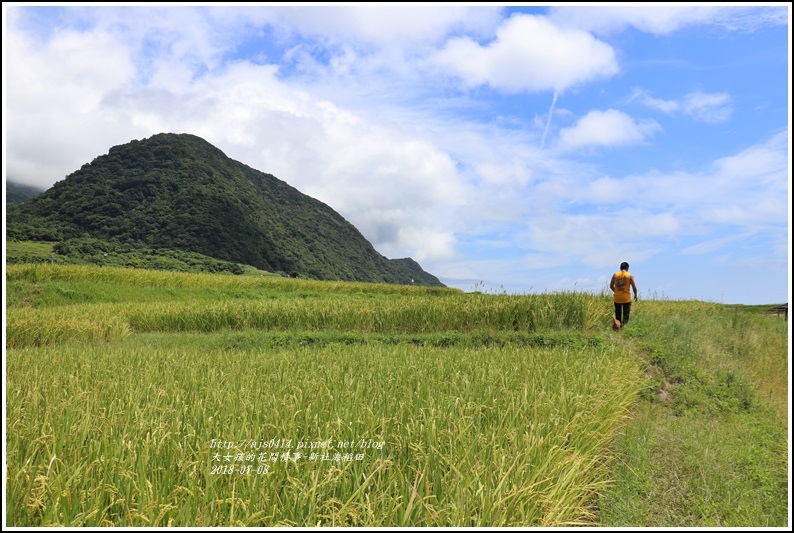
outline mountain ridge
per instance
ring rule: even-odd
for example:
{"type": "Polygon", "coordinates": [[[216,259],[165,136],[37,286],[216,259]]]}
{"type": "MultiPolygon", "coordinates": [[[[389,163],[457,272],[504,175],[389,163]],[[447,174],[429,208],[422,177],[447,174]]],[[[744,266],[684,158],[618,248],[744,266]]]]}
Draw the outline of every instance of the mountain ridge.
{"type": "Polygon", "coordinates": [[[5,182],[6,206],[13,205],[23,202],[44,192],[44,189],[34,186],[26,185],[12,180],[8,180],[5,182]]]}
{"type": "Polygon", "coordinates": [[[111,147],[107,154],[99,156],[37,196],[7,208],[7,238],[58,241],[86,237],[121,243],[201,253],[222,260],[250,265],[263,270],[324,280],[363,281],[444,286],[435,276],[426,272],[412,258],[389,259],[378,253],[353,225],[326,204],[302,193],[282,180],[230,158],[212,144],[192,134],[159,133],[150,137],[111,147]]]}

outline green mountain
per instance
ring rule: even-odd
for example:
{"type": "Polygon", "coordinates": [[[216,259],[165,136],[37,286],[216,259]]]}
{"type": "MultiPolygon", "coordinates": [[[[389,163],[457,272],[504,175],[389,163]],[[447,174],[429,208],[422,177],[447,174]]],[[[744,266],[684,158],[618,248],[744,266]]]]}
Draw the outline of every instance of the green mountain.
{"type": "Polygon", "coordinates": [[[14,205],[34,197],[45,191],[39,188],[10,181],[5,182],[6,206],[14,205]]]}
{"type": "Polygon", "coordinates": [[[107,154],[96,158],[39,195],[7,209],[7,239],[57,242],[86,237],[127,245],[200,253],[217,259],[250,265],[263,270],[324,280],[362,281],[443,286],[441,282],[410,258],[390,260],[378,253],[356,228],[327,205],[302,193],[283,181],[229,158],[220,150],[199,137],[187,134],[158,134],[149,138],[112,147],[107,154]]]}

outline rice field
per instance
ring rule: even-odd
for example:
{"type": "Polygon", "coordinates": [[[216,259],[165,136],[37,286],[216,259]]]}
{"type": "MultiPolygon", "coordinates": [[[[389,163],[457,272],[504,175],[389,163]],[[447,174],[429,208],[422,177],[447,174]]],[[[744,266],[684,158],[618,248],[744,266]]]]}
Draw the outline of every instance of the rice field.
{"type": "Polygon", "coordinates": [[[6,349],[7,431],[6,524],[13,526],[548,526],[595,524],[597,496],[606,483],[615,439],[644,383],[638,358],[611,340],[605,326],[613,309],[605,296],[579,293],[515,296],[465,293],[451,289],[371,284],[334,283],[251,276],[182,274],[91,266],[9,265],[7,269],[6,349]]]}

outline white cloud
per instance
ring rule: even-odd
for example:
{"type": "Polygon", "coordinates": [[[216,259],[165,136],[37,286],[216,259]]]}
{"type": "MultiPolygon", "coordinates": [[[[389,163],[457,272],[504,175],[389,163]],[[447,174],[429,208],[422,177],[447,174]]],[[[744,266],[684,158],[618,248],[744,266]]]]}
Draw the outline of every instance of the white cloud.
{"type": "Polygon", "coordinates": [[[366,5],[292,7],[272,7],[269,11],[269,22],[287,26],[305,36],[317,36],[335,42],[359,42],[388,47],[396,45],[408,48],[432,43],[444,38],[450,31],[462,31],[479,35],[489,34],[500,21],[500,7],[486,6],[407,6],[378,4],[366,5]]]}
{"type": "Polygon", "coordinates": [[[84,33],[66,31],[55,34],[46,46],[41,46],[19,33],[11,31],[5,36],[5,49],[15,51],[4,56],[4,78],[14,82],[4,84],[4,120],[12,134],[6,138],[7,177],[41,187],[47,187],[84,163],[107,150],[109,141],[127,141],[136,129],[105,108],[104,95],[125,86],[134,76],[134,68],[129,58],[129,50],[117,41],[114,35],[103,31],[84,33]]]}
{"type": "Polygon", "coordinates": [[[752,243],[748,236],[773,235],[786,225],[789,217],[788,194],[788,133],[780,132],[765,141],[731,156],[718,159],[701,172],[650,172],[618,178],[607,176],[589,177],[585,170],[568,172],[551,181],[538,183],[526,193],[536,201],[527,208],[526,235],[517,240],[532,251],[536,268],[549,268],[555,257],[575,257],[577,262],[599,268],[611,265],[615,257],[650,258],[673,245],[675,251],[688,255],[703,255],[752,243]],[[549,209],[535,212],[534,205],[542,205],[549,209]],[[736,237],[713,237],[727,234],[736,237]]]}
{"type": "Polygon", "coordinates": [[[681,252],[684,255],[696,255],[709,254],[723,249],[730,245],[742,240],[751,238],[754,234],[747,232],[742,234],[731,235],[722,238],[706,240],[684,248],[681,252]]]}
{"type": "Polygon", "coordinates": [[[505,162],[495,161],[487,161],[477,166],[476,172],[486,183],[497,186],[519,187],[523,187],[530,183],[532,176],[532,170],[526,166],[526,162],[517,158],[513,160],[505,162]]]}
{"type": "Polygon", "coordinates": [[[781,188],[779,192],[784,192],[789,184],[785,177],[789,169],[789,157],[788,150],[789,136],[787,131],[782,131],[773,135],[766,141],[750,147],[735,155],[720,158],[715,163],[717,174],[722,178],[733,181],[740,180],[749,185],[755,184],[762,185],[772,184],[781,188]]]}
{"type": "Polygon", "coordinates": [[[650,5],[639,5],[557,6],[550,9],[549,18],[556,23],[603,35],[618,32],[630,27],[656,35],[667,35],[687,26],[694,25],[715,25],[731,30],[754,30],[763,25],[785,25],[789,19],[785,6],[748,6],[688,5],[684,4],[650,5]]]}
{"type": "Polygon", "coordinates": [[[635,89],[628,101],[637,101],[646,106],[669,115],[680,113],[701,122],[712,123],[721,123],[729,120],[732,113],[732,100],[730,95],[726,93],[709,93],[698,91],[688,93],[678,100],[664,100],[651,97],[648,93],[641,89],[635,89]]]}
{"type": "Polygon", "coordinates": [[[714,163],[714,172],[705,178],[713,190],[710,197],[704,201],[702,217],[709,222],[724,224],[751,229],[755,228],[785,225],[790,215],[789,197],[790,175],[787,132],[782,132],[773,136],[766,142],[749,148],[735,155],[719,159],[714,163]]]}
{"type": "Polygon", "coordinates": [[[584,197],[590,199],[590,201],[600,204],[617,203],[621,202],[626,191],[624,183],[620,180],[609,177],[602,177],[591,182],[584,197]]]}
{"type": "Polygon", "coordinates": [[[685,95],[682,108],[685,113],[700,121],[710,123],[721,123],[727,121],[730,117],[732,110],[730,105],[731,101],[730,96],[725,93],[709,93],[696,92],[685,95]]]}
{"type": "Polygon", "coordinates": [[[636,88],[632,92],[632,94],[629,99],[629,102],[638,101],[642,104],[648,107],[662,112],[666,114],[673,114],[681,109],[681,104],[674,100],[665,100],[651,97],[647,92],[642,89],[636,88]]]}
{"type": "Polygon", "coordinates": [[[556,194],[566,194],[566,199],[579,203],[605,206],[621,204],[628,194],[634,203],[654,212],[665,211],[679,217],[685,217],[687,228],[694,232],[701,232],[705,227],[717,224],[743,228],[747,231],[753,231],[757,228],[785,224],[788,217],[788,194],[789,180],[787,132],[781,132],[774,135],[764,142],[731,156],[720,158],[702,172],[680,172],[666,173],[654,172],[622,178],[602,177],[562,189],[556,194]]]}
{"type": "Polygon", "coordinates": [[[635,258],[652,256],[659,251],[661,243],[674,236],[680,230],[680,223],[671,215],[663,213],[654,213],[647,210],[633,209],[593,214],[581,214],[557,212],[549,216],[533,218],[528,226],[526,245],[537,254],[535,260],[538,264],[553,263],[553,257],[568,258],[564,261],[568,264],[573,262],[600,268],[612,265],[615,261],[615,257],[630,256],[635,258]]]}
{"type": "Polygon", "coordinates": [[[494,41],[484,46],[469,37],[459,37],[449,40],[435,58],[435,62],[450,73],[461,78],[467,85],[473,87],[486,84],[498,90],[509,92],[563,91],[577,85],[612,76],[619,72],[614,52],[610,46],[585,32],[557,27],[542,16],[516,15],[506,21],[498,30],[494,41]]]}
{"type": "Polygon", "coordinates": [[[618,110],[611,109],[603,111],[592,111],[580,119],[574,126],[561,130],[557,143],[557,147],[562,150],[572,150],[584,147],[597,146],[612,147],[642,143],[655,132],[661,130],[661,126],[656,122],[650,119],[638,120],[618,110]]]}

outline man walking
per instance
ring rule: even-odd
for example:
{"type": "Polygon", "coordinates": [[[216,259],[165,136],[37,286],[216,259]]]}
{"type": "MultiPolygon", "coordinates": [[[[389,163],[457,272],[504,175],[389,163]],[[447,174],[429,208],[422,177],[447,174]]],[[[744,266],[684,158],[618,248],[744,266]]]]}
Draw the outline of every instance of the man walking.
{"type": "Polygon", "coordinates": [[[623,261],[620,265],[620,271],[613,274],[610,284],[610,288],[614,294],[615,317],[620,323],[621,327],[625,326],[629,321],[631,306],[631,291],[633,290],[635,302],[638,298],[634,276],[629,271],[629,264],[623,261]]]}

